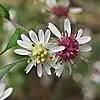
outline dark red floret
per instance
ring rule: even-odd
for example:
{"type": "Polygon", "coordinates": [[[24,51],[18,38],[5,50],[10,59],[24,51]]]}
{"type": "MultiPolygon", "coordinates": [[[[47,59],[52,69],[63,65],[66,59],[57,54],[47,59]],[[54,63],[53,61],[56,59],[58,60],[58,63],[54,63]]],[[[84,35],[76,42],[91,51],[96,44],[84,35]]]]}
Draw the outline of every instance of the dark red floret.
{"type": "Polygon", "coordinates": [[[54,14],[58,17],[68,16],[68,12],[69,12],[67,8],[65,7],[54,7],[52,10],[53,14],[54,14]]]}
{"type": "Polygon", "coordinates": [[[64,61],[64,62],[72,60],[78,55],[79,47],[78,41],[73,37],[69,36],[71,37],[65,36],[64,37],[63,36],[59,42],[59,45],[64,46],[65,46],[65,49],[64,50],[57,53],[56,55],[61,57],[62,61],[64,61]]]}

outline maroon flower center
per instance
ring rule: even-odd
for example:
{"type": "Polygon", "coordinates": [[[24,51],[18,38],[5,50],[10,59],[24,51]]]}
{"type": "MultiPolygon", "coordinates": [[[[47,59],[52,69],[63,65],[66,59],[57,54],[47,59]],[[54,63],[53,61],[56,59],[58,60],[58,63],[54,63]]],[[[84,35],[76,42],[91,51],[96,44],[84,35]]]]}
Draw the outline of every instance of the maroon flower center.
{"type": "Polygon", "coordinates": [[[63,36],[59,42],[59,45],[64,46],[65,46],[65,49],[64,50],[57,53],[56,55],[61,57],[62,61],[67,62],[65,61],[69,61],[73,59],[78,55],[79,47],[78,41],[73,37],[72,36],[68,37],[69,36],[64,36],[64,38],[63,36]]]}
{"type": "Polygon", "coordinates": [[[68,15],[68,9],[65,7],[54,7],[52,10],[53,14],[54,14],[59,17],[66,16],[68,15]]]}

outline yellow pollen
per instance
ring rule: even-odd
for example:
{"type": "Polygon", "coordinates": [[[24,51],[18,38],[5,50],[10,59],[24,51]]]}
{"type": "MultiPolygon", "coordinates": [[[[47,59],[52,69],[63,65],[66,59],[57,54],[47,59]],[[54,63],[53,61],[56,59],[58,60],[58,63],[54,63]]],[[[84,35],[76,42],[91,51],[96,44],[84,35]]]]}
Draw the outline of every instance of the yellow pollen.
{"type": "Polygon", "coordinates": [[[39,50],[39,52],[42,52],[43,51],[41,47],[39,50]]]}
{"type": "Polygon", "coordinates": [[[54,58],[53,56],[52,61],[55,61],[55,57],[54,58]]]}
{"type": "Polygon", "coordinates": [[[38,65],[40,62],[40,60],[35,61],[37,62],[38,65]]]}
{"type": "Polygon", "coordinates": [[[36,61],[37,64],[39,64],[46,61],[49,57],[49,54],[47,49],[45,48],[40,44],[37,44],[32,47],[32,51],[31,58],[36,61]]]}
{"type": "Polygon", "coordinates": [[[44,54],[41,54],[41,57],[44,57],[44,54]]]}
{"type": "Polygon", "coordinates": [[[47,53],[47,51],[44,51],[44,55],[48,54],[47,53]]]}
{"type": "Polygon", "coordinates": [[[38,52],[38,56],[39,55],[42,53],[38,52]]]}
{"type": "Polygon", "coordinates": [[[38,59],[42,57],[38,56],[37,56],[38,59]]]}
{"type": "Polygon", "coordinates": [[[57,59],[54,57],[50,57],[51,60],[54,61],[57,59]]]}
{"type": "Polygon", "coordinates": [[[41,61],[44,62],[44,59],[42,57],[41,61]]]}

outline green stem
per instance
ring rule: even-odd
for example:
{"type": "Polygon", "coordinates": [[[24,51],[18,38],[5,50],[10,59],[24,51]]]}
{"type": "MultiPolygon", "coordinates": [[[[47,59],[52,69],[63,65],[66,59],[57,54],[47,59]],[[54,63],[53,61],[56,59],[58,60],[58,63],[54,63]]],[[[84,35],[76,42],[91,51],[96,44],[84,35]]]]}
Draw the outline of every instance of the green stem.
{"type": "Polygon", "coordinates": [[[27,57],[24,58],[19,60],[17,60],[17,61],[7,65],[3,67],[3,69],[6,68],[11,65],[14,65],[23,61],[27,59],[27,57]]]}
{"type": "Polygon", "coordinates": [[[17,27],[28,33],[29,33],[28,29],[27,29],[13,21],[13,20],[10,19],[9,21],[16,27],[17,27]]]}
{"type": "Polygon", "coordinates": [[[9,64],[4,67],[0,69],[0,80],[7,72],[8,74],[9,70],[17,64],[27,59],[27,57],[24,58],[19,60],[13,63],[9,64]]]}

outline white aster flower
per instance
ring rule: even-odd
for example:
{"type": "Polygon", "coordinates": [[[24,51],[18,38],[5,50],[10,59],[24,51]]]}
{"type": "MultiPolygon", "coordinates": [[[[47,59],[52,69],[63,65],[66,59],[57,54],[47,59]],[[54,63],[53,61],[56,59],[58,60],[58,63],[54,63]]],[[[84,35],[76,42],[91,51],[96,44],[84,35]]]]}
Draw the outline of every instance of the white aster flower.
{"type": "Polygon", "coordinates": [[[13,51],[17,54],[22,55],[28,55],[30,58],[29,63],[25,70],[27,74],[30,70],[31,70],[33,66],[37,66],[37,73],[40,78],[42,75],[42,71],[43,69],[41,68],[44,68],[48,75],[52,75],[51,74],[50,68],[52,67],[55,68],[59,67],[54,63],[54,59],[53,54],[57,52],[65,49],[65,47],[63,46],[56,46],[58,45],[54,43],[50,43],[48,42],[50,38],[50,34],[51,34],[49,30],[46,30],[45,35],[42,29],[40,29],[38,33],[38,38],[35,32],[31,30],[29,32],[30,40],[26,35],[22,34],[21,37],[22,40],[18,40],[17,43],[20,46],[24,48],[25,49],[15,49],[15,51],[13,51]]]}
{"type": "Polygon", "coordinates": [[[0,100],[4,100],[5,99],[9,96],[10,96],[13,90],[13,88],[11,88],[11,87],[5,90],[5,84],[1,82],[0,83],[0,100]]]}
{"type": "Polygon", "coordinates": [[[50,7],[53,14],[59,17],[65,16],[69,17],[68,16],[75,20],[75,18],[74,17],[69,15],[69,13],[74,14],[74,13],[78,13],[82,12],[82,9],[79,7],[72,7],[68,6],[70,5],[70,0],[63,0],[58,2],[55,0],[46,0],[46,4],[50,7]]]}
{"type": "MultiPolygon", "coordinates": [[[[60,46],[65,46],[65,49],[64,50],[57,53],[56,54],[59,58],[60,56],[60,60],[62,64],[61,67],[61,68],[56,70],[56,75],[59,76],[60,76],[63,70],[64,65],[66,65],[63,63],[69,62],[71,62],[68,64],[70,66],[70,64],[71,63],[72,64],[74,64],[74,59],[78,56],[79,52],[87,52],[91,50],[91,47],[85,44],[88,43],[91,39],[91,37],[89,36],[82,36],[83,31],[84,30],[80,29],[76,32],[78,33],[74,35],[75,36],[71,35],[71,24],[69,20],[67,19],[65,19],[64,22],[64,32],[60,32],[56,27],[57,26],[55,26],[51,23],[49,23],[48,27],[54,35],[58,37],[59,38],[58,43],[60,46]]],[[[71,74],[71,68],[69,67],[70,72],[71,74]]],[[[83,59],[82,56],[81,58],[83,59]]]]}

